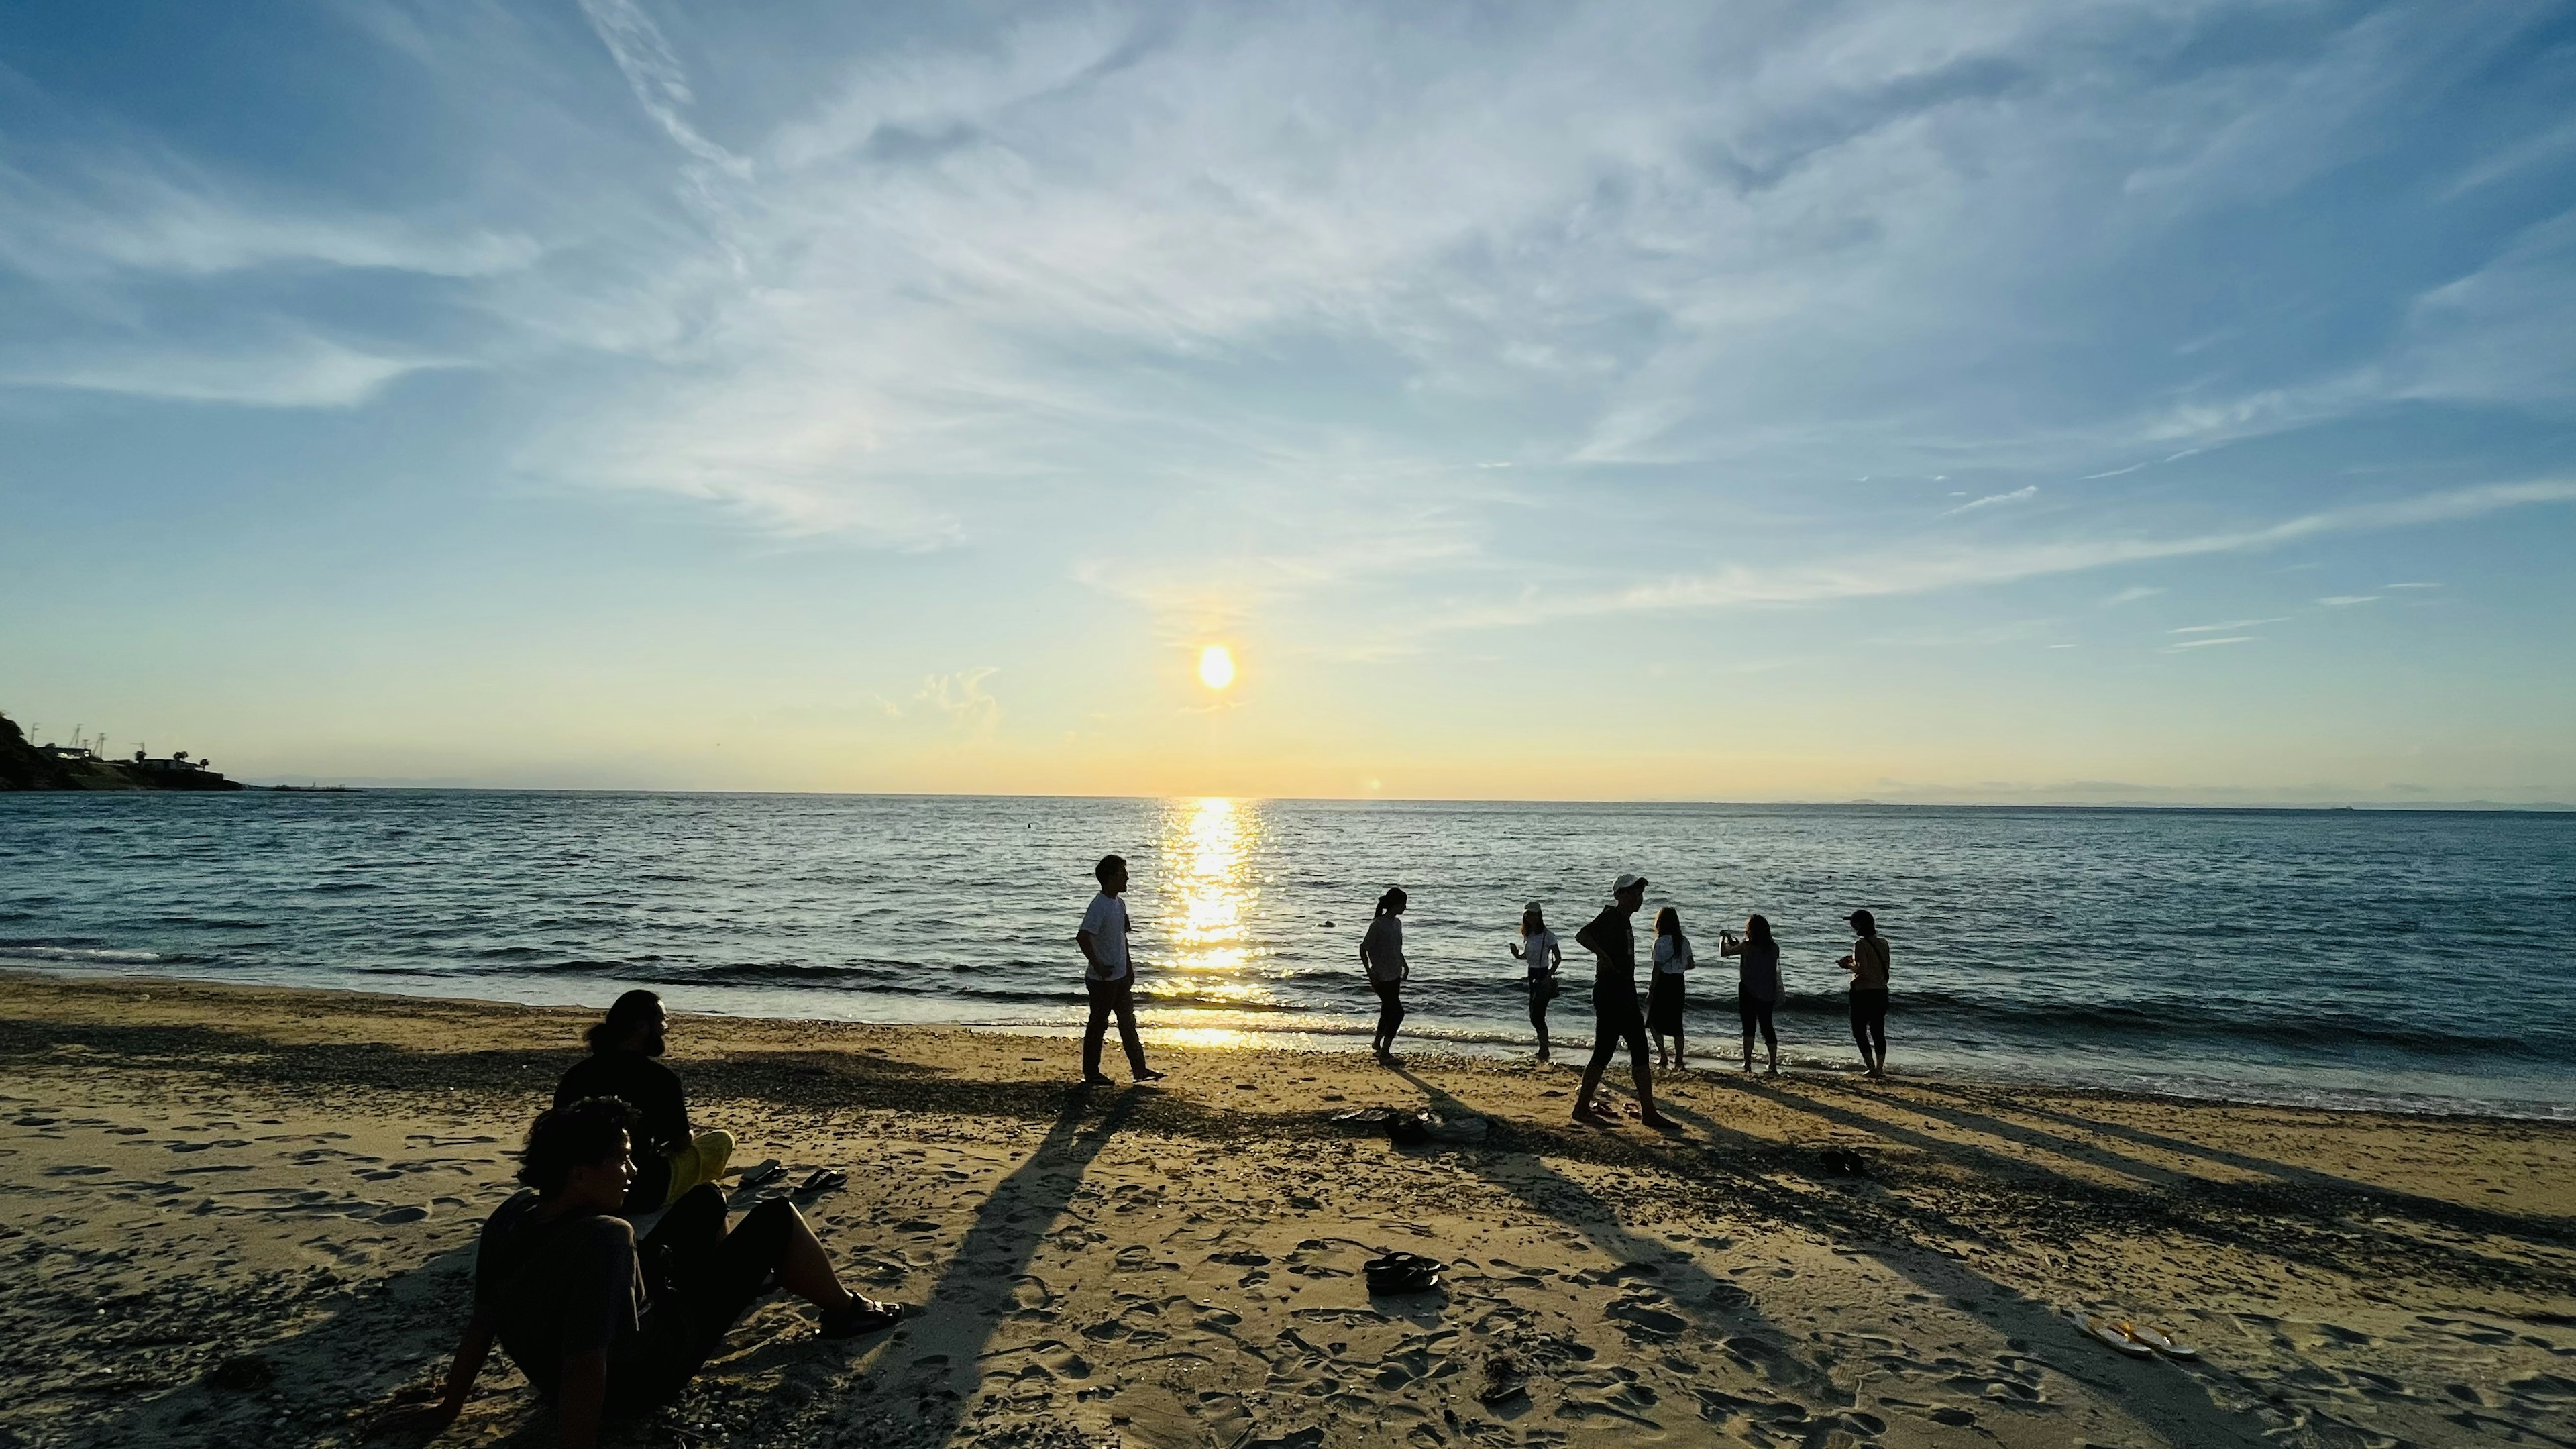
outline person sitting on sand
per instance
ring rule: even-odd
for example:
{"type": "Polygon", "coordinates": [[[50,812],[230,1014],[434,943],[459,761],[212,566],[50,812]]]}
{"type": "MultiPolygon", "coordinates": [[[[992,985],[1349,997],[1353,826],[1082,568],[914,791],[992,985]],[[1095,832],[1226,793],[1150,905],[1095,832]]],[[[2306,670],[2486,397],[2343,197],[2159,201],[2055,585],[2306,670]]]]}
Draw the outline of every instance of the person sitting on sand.
{"type": "Polygon", "coordinates": [[[1856,936],[1854,953],[1840,958],[1837,964],[1852,973],[1849,1001],[1851,1027],[1868,1075],[1876,1079],[1885,1076],[1886,1057],[1885,1022],[1889,999],[1890,949],[1888,943],[1876,934],[1873,913],[1860,908],[1846,918],[1856,936]]]}
{"type": "Polygon", "coordinates": [[[1110,1085],[1113,1081],[1099,1070],[1108,1020],[1114,1015],[1134,1081],[1160,1081],[1165,1074],[1148,1067],[1136,1024],[1133,997],[1134,966],[1128,947],[1129,918],[1122,896],[1128,884],[1127,863],[1121,855],[1108,854],[1094,866],[1099,890],[1086,910],[1076,940],[1087,962],[1086,983],[1090,1007],[1083,1040],[1083,1078],[1086,1085],[1110,1085]]]}
{"type": "Polygon", "coordinates": [[[1577,942],[1596,955],[1595,1009],[1596,1033],[1593,1052],[1582,1079],[1572,1116],[1580,1122],[1600,1115],[1593,1099],[1609,1060],[1622,1040],[1628,1045],[1642,1122],[1659,1128],[1670,1124],[1655,1109],[1646,1050],[1646,1033],[1634,979],[1636,961],[1631,917],[1641,907],[1647,882],[1642,876],[1622,874],[1616,882],[1612,903],[1578,933],[1577,942]]]}
{"type": "Polygon", "coordinates": [[[680,1079],[657,1059],[665,1052],[668,1014],[660,997],[648,989],[625,992],[585,1035],[592,1054],[564,1073],[553,1100],[558,1108],[583,1099],[609,1097],[625,1101],[638,1113],[638,1169],[625,1210],[635,1216],[663,1209],[697,1186],[721,1179],[735,1144],[731,1134],[721,1131],[693,1132],[680,1079]]]}
{"type": "Polygon", "coordinates": [[[1681,926],[1676,907],[1661,907],[1655,920],[1656,941],[1653,950],[1653,971],[1650,979],[1647,1020],[1656,1045],[1658,1068],[1682,1069],[1685,1061],[1684,1021],[1685,1001],[1685,974],[1696,966],[1691,945],[1681,926]],[[1671,1041],[1669,1061],[1665,1055],[1666,1037],[1671,1041]]]}
{"type": "Polygon", "coordinates": [[[1376,903],[1373,918],[1360,943],[1359,953],[1368,981],[1382,1003],[1371,1049],[1381,1061],[1389,1059],[1395,1035],[1405,1016],[1400,990],[1410,973],[1404,954],[1400,917],[1407,907],[1407,894],[1400,886],[1390,886],[1376,903]]]}
{"type": "Polygon", "coordinates": [[[604,1419],[629,1415],[676,1397],[756,1299],[781,1285],[821,1310],[821,1336],[844,1339],[890,1327],[905,1315],[904,1305],[871,1301],[844,1289],[810,1226],[786,1199],[765,1200],[726,1232],[724,1199],[712,1185],[688,1192],[640,1244],[619,1211],[636,1171],[628,1132],[636,1114],[619,1098],[581,1099],[538,1116],[521,1155],[518,1179],[530,1188],[496,1209],[479,1236],[474,1277],[474,1309],[428,1427],[441,1429],[458,1415],[495,1341],[541,1395],[555,1403],[567,1449],[589,1449],[604,1419]]]}
{"type": "Polygon", "coordinates": [[[1782,991],[1778,966],[1779,950],[1765,916],[1755,913],[1747,918],[1744,936],[1721,931],[1721,955],[1739,957],[1739,1014],[1742,1026],[1742,1070],[1750,1072],[1757,1027],[1768,1051],[1769,1063],[1766,1076],[1778,1076],[1778,1046],[1772,1017],[1782,991]]]}
{"type": "Polygon", "coordinates": [[[1558,993],[1557,972],[1563,956],[1556,937],[1546,928],[1540,903],[1534,900],[1526,905],[1521,924],[1521,942],[1510,946],[1512,957],[1527,962],[1530,1019],[1537,1035],[1537,1058],[1542,1064],[1551,1060],[1547,1017],[1547,1005],[1558,993]]]}

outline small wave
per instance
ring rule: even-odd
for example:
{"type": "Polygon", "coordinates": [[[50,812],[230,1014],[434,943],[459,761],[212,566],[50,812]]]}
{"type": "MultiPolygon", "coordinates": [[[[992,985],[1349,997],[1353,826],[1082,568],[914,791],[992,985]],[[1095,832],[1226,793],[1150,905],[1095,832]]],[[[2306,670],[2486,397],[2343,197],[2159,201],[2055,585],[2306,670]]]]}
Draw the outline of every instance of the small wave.
{"type": "Polygon", "coordinates": [[[140,950],[63,947],[51,945],[0,943],[0,955],[42,961],[107,965],[170,963],[181,963],[196,959],[183,954],[169,955],[140,950]]]}

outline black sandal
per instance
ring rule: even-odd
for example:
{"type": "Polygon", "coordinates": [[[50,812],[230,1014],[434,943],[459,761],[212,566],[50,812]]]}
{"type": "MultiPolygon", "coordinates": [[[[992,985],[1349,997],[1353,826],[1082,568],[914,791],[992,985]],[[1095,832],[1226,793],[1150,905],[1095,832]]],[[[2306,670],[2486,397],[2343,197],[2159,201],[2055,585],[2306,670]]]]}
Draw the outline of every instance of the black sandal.
{"type": "Polygon", "coordinates": [[[853,1293],[850,1303],[838,1309],[824,1310],[821,1315],[820,1336],[827,1339],[845,1339],[879,1331],[900,1322],[910,1310],[906,1304],[871,1300],[853,1293]]]}
{"type": "Polygon", "coordinates": [[[1447,1264],[1411,1253],[1393,1252],[1367,1262],[1363,1269],[1371,1294],[1404,1294],[1428,1291],[1439,1286],[1441,1273],[1447,1269],[1447,1264]]]}
{"type": "Polygon", "coordinates": [[[786,1177],[787,1169],[775,1159],[770,1159],[742,1173],[738,1186],[745,1188],[757,1188],[786,1177]]]}
{"type": "Polygon", "coordinates": [[[829,1169],[816,1169],[795,1190],[796,1195],[811,1196],[841,1189],[847,1185],[848,1177],[846,1173],[829,1169]]]}

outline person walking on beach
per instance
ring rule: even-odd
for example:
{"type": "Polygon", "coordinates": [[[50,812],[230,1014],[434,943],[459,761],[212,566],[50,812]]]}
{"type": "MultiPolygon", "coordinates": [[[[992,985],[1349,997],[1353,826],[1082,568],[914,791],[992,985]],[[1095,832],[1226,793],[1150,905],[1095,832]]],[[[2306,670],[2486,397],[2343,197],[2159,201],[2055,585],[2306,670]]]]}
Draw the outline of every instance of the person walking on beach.
{"type": "Polygon", "coordinates": [[[626,1102],[637,1113],[637,1169],[625,1209],[630,1214],[650,1213],[676,1202],[693,1188],[720,1180],[736,1143],[728,1132],[692,1130],[680,1078],[659,1060],[666,1048],[668,1013],[655,992],[638,989],[623,993],[585,1035],[592,1054],[569,1069],[559,1081],[554,1101],[558,1109],[588,1098],[615,1098],[626,1102]]]}
{"type": "Polygon", "coordinates": [[[1510,947],[1513,958],[1527,962],[1530,1019],[1537,1035],[1537,1060],[1544,1064],[1551,1059],[1547,1017],[1547,1004],[1558,994],[1557,971],[1563,957],[1555,936],[1546,928],[1540,903],[1532,900],[1525,908],[1521,924],[1521,942],[1510,947]]]}
{"type": "Polygon", "coordinates": [[[1616,882],[1612,903],[1578,933],[1577,942],[1597,957],[1594,996],[1596,1031],[1593,1051],[1585,1071],[1573,1111],[1574,1120],[1587,1121],[1601,1115],[1593,1101],[1608,1062],[1622,1042],[1627,1043],[1642,1122],[1653,1127],[1670,1125],[1654,1108],[1651,1074],[1646,1055],[1646,1031],[1634,980],[1636,957],[1631,917],[1641,907],[1647,882],[1642,876],[1622,874],[1616,882]]]}
{"type": "Polygon", "coordinates": [[[1695,966],[1691,945],[1681,926],[1676,907],[1661,907],[1655,920],[1656,939],[1652,954],[1653,970],[1650,980],[1647,1019],[1656,1044],[1658,1067],[1679,1070],[1684,1066],[1685,974],[1695,966]],[[1665,1055],[1667,1036],[1671,1043],[1669,1060],[1665,1055]]]}
{"type": "Polygon", "coordinates": [[[1087,962],[1086,983],[1090,1007],[1083,1042],[1083,1072],[1085,1085],[1110,1085],[1113,1081],[1099,1070],[1107,1023],[1114,1014],[1133,1080],[1144,1082],[1161,1080],[1165,1074],[1148,1067],[1136,1026],[1133,999],[1134,964],[1128,951],[1129,917],[1122,897],[1128,883],[1127,863],[1121,855],[1108,854],[1094,866],[1099,889],[1086,910],[1076,940],[1087,962]]]}
{"type": "Polygon", "coordinates": [[[1731,932],[1721,932],[1721,954],[1739,958],[1739,1011],[1743,1034],[1743,1071],[1750,1072],[1757,1027],[1770,1056],[1766,1076],[1778,1076],[1778,1046],[1772,1017],[1781,993],[1778,947],[1765,916],[1755,913],[1747,918],[1744,935],[1740,938],[1731,932]]]}
{"type": "Polygon", "coordinates": [[[1390,886],[1377,902],[1372,919],[1358,950],[1368,978],[1381,1003],[1372,1052],[1382,1061],[1389,1060],[1394,1039],[1405,1015],[1400,991],[1410,972],[1404,954],[1400,918],[1407,906],[1407,894],[1400,886],[1390,886]]]}
{"type": "Polygon", "coordinates": [[[1846,918],[1856,936],[1854,952],[1839,959],[1837,964],[1853,974],[1849,997],[1851,1028],[1869,1077],[1884,1078],[1886,1063],[1885,1020],[1889,998],[1890,947],[1876,932],[1873,913],[1860,908],[1846,918]]]}
{"type": "Polygon", "coordinates": [[[629,1132],[635,1113],[619,1098],[587,1098],[550,1110],[535,1119],[517,1173],[528,1188],[495,1211],[481,1230],[476,1252],[472,1314],[437,1403],[420,1414],[432,1434],[455,1421],[495,1343],[558,1413],[561,1443],[569,1449],[591,1449],[603,1420],[626,1417],[677,1397],[748,1309],[771,1289],[783,1287],[819,1309],[822,1338],[849,1338],[891,1327],[906,1315],[904,1305],[872,1301],[845,1289],[811,1228],[789,1201],[773,1198],[751,1209],[729,1233],[723,1196],[710,1184],[691,1188],[640,1243],[619,1210],[635,1172],[629,1132]]]}

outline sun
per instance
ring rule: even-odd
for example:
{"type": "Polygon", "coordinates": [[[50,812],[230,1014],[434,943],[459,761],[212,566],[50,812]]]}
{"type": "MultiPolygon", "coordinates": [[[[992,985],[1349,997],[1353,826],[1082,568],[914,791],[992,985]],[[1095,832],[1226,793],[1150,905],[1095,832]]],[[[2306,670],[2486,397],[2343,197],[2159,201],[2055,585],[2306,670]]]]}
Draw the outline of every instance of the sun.
{"type": "Polygon", "coordinates": [[[1222,645],[1209,645],[1202,648],[1198,666],[1198,675],[1202,682],[1211,689],[1223,690],[1232,683],[1236,675],[1236,667],[1229,649],[1222,645]]]}

